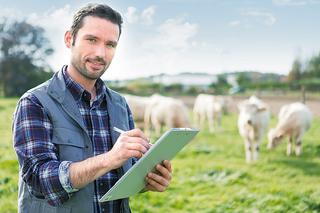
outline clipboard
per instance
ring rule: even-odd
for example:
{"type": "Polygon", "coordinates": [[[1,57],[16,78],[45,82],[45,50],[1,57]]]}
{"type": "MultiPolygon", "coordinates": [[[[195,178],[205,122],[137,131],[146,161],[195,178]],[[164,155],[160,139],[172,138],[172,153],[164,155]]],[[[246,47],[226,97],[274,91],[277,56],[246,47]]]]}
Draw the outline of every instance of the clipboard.
{"type": "Polygon", "coordinates": [[[164,133],[151,147],[125,174],[119,179],[109,191],[99,199],[99,202],[103,202],[125,198],[132,196],[139,192],[144,188],[146,183],[145,178],[148,173],[153,170],[156,165],[160,163],[164,160],[170,160],[187,144],[192,140],[199,131],[199,130],[188,128],[172,128],[172,129],[164,133]]]}

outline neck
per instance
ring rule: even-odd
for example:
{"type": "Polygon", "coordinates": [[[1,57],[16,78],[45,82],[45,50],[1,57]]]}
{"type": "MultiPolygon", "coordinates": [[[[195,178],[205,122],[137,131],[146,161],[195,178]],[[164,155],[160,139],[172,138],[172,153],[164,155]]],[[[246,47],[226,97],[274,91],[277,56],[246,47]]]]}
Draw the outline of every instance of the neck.
{"type": "Polygon", "coordinates": [[[93,100],[96,95],[96,91],[95,86],[96,80],[89,79],[80,74],[72,65],[68,65],[67,71],[70,76],[74,81],[78,83],[86,90],[91,93],[91,96],[93,100]]]}

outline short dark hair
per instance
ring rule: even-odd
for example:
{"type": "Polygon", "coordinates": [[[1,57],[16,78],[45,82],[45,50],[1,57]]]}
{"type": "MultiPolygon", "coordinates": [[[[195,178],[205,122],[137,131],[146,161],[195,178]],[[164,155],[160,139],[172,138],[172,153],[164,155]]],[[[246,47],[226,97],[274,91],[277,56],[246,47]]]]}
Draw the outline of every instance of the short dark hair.
{"type": "Polygon", "coordinates": [[[121,32],[123,20],[119,12],[116,11],[107,5],[103,4],[93,4],[91,3],[81,8],[74,14],[71,29],[71,33],[73,37],[73,41],[72,45],[74,45],[76,38],[77,33],[79,30],[83,25],[83,20],[86,16],[90,16],[102,18],[107,20],[119,26],[119,37],[121,34],[121,32]]]}

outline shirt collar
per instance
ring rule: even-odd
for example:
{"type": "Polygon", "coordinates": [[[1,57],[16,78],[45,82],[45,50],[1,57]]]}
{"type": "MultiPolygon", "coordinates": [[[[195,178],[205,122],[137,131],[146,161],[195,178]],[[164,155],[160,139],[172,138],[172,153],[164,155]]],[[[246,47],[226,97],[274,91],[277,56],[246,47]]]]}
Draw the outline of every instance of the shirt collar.
{"type": "MultiPolygon", "coordinates": [[[[62,70],[63,76],[65,80],[66,86],[69,90],[74,98],[78,101],[82,99],[82,100],[90,102],[91,96],[91,94],[86,90],[78,83],[71,78],[67,71],[67,65],[62,66],[62,70]]],[[[96,98],[94,101],[94,102],[98,101],[98,103],[101,103],[105,95],[106,87],[103,81],[100,78],[96,81],[95,85],[96,89],[96,98]]]]}

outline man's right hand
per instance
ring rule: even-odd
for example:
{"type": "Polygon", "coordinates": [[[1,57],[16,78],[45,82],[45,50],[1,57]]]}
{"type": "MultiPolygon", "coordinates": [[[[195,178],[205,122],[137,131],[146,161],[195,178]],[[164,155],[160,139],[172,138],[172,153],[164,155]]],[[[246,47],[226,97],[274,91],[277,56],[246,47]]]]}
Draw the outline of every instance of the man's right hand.
{"type": "Polygon", "coordinates": [[[83,187],[89,183],[95,180],[111,170],[116,169],[122,166],[125,161],[133,157],[140,158],[151,146],[147,138],[144,134],[140,129],[134,129],[121,134],[111,150],[110,151],[87,159],[79,162],[75,162],[71,163],[69,168],[70,174],[70,180],[73,188],[79,189],[83,187]]]}
{"type": "Polygon", "coordinates": [[[126,131],[127,132],[121,134],[114,145],[112,149],[107,153],[107,157],[112,159],[113,169],[115,169],[121,167],[126,160],[133,157],[137,158],[141,158],[143,154],[147,152],[147,151],[150,147],[151,146],[148,139],[143,132],[139,129],[132,129],[134,130],[126,131]]]}

